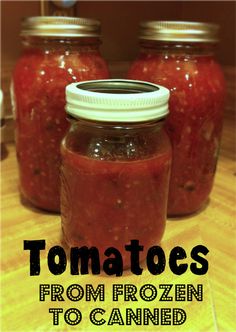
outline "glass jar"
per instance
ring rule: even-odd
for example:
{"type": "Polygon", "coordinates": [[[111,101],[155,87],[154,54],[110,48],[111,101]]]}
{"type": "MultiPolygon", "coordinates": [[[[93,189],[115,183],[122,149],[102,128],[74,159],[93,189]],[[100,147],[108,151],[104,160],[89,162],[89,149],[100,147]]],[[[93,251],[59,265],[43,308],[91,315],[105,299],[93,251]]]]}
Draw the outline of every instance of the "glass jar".
{"type": "Polygon", "coordinates": [[[116,247],[122,254],[124,266],[128,267],[130,260],[129,255],[123,248],[133,239],[138,239],[143,246],[150,246],[159,243],[163,234],[165,225],[171,154],[171,146],[168,138],[163,128],[163,119],[168,111],[168,103],[169,91],[165,88],[144,82],[136,82],[125,80],[104,80],[77,84],[73,83],[67,87],[67,112],[71,117],[71,127],[62,143],[62,188],[61,201],[62,225],[65,241],[69,247],[96,246],[102,255],[107,247],[116,247]]]}
{"type": "Polygon", "coordinates": [[[168,87],[171,93],[169,105],[170,113],[166,122],[166,129],[172,142],[173,156],[168,204],[168,216],[178,216],[192,213],[203,207],[206,203],[213,186],[213,182],[219,150],[222,127],[225,92],[225,83],[221,69],[214,57],[214,49],[217,38],[218,26],[211,24],[187,22],[146,22],[141,24],[141,51],[136,61],[132,64],[128,74],[128,78],[148,81],[168,87]]]}
{"type": "Polygon", "coordinates": [[[77,18],[61,17],[31,17],[23,21],[22,32],[22,37],[24,48],[23,53],[16,65],[13,74],[13,102],[16,121],[16,146],[20,178],[20,190],[25,198],[37,207],[52,211],[60,211],[60,178],[59,173],[61,160],[60,153],[60,143],[68,128],[65,110],[65,86],[72,82],[109,77],[108,69],[99,52],[99,33],[100,23],[94,20],[77,18]]]}

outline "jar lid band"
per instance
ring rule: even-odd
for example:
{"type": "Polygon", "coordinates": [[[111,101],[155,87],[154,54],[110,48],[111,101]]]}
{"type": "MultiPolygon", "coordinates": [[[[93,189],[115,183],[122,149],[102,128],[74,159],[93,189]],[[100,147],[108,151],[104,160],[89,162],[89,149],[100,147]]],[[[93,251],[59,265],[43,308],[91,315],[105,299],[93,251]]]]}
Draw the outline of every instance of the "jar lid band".
{"type": "Polygon", "coordinates": [[[216,24],[196,22],[172,21],[148,21],[140,23],[140,31],[139,38],[146,40],[172,41],[191,42],[208,42],[213,43],[218,42],[218,34],[219,26],[216,24]]]}
{"type": "Polygon", "coordinates": [[[41,16],[37,17],[27,17],[22,21],[22,25],[21,36],[32,36],[65,37],[100,37],[100,22],[93,19],[72,17],[52,16],[41,16]]]}
{"type": "Polygon", "coordinates": [[[168,114],[168,108],[169,90],[161,86],[147,82],[131,80],[107,79],[109,80],[97,80],[71,84],[66,87],[66,112],[73,117],[104,122],[120,122],[127,123],[142,122],[161,119],[168,114]]]}

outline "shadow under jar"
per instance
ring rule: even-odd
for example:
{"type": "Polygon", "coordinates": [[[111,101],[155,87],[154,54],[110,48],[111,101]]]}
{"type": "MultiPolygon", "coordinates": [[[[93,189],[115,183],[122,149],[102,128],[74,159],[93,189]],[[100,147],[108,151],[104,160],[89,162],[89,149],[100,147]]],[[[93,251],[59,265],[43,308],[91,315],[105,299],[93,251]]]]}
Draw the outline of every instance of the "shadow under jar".
{"type": "Polygon", "coordinates": [[[108,67],[99,52],[99,37],[100,23],[94,20],[78,18],[60,17],[30,17],[23,21],[21,34],[24,48],[23,52],[15,67],[13,74],[12,86],[14,111],[16,120],[16,146],[19,169],[21,192],[25,198],[37,207],[52,211],[60,211],[60,178],[59,174],[61,161],[60,150],[61,141],[68,129],[65,110],[65,87],[71,82],[105,78],[109,78],[108,67]]]}
{"type": "Polygon", "coordinates": [[[124,247],[133,239],[139,240],[141,245],[148,247],[159,243],[162,237],[165,226],[171,155],[171,147],[168,137],[163,129],[163,119],[167,115],[169,91],[165,88],[148,83],[123,80],[102,80],[69,85],[66,90],[67,98],[67,112],[70,116],[71,122],[71,127],[62,143],[62,168],[61,172],[62,182],[61,202],[62,226],[65,241],[69,247],[96,246],[102,256],[107,247],[115,247],[122,253],[124,267],[130,267],[130,258],[124,247]]]}
{"type": "Polygon", "coordinates": [[[170,113],[167,119],[165,127],[169,135],[173,149],[173,155],[168,204],[168,216],[180,216],[195,212],[205,205],[212,189],[219,150],[222,127],[225,92],[225,83],[221,69],[214,57],[214,48],[217,41],[218,26],[213,24],[186,22],[165,22],[151,21],[142,23],[140,31],[141,49],[139,56],[132,65],[128,73],[128,78],[147,81],[162,85],[170,89],[170,99],[169,103],[170,113]]]}

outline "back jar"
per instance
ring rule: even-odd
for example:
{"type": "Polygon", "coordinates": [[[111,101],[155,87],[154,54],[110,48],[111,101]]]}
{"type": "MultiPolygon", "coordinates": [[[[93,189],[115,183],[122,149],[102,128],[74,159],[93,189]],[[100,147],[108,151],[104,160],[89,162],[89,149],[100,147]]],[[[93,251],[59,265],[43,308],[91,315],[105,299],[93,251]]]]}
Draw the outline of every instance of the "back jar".
{"type": "Polygon", "coordinates": [[[61,161],[60,150],[60,143],[68,128],[65,112],[65,88],[69,83],[86,80],[108,78],[108,68],[99,51],[100,39],[100,23],[96,20],[80,18],[64,17],[30,17],[23,20],[21,33],[23,46],[23,52],[14,69],[12,83],[13,110],[16,118],[16,146],[19,169],[20,183],[20,190],[24,197],[36,207],[52,211],[60,211],[60,180],[59,173],[61,161]]]}
{"type": "Polygon", "coordinates": [[[218,25],[193,22],[151,21],[140,24],[140,42],[141,48],[138,57],[131,66],[128,73],[128,78],[148,81],[165,86],[169,89],[171,94],[169,104],[170,113],[167,119],[165,127],[171,140],[173,149],[173,158],[168,203],[168,216],[178,216],[190,214],[204,207],[208,200],[213,184],[219,150],[222,127],[225,92],[225,84],[222,71],[214,56],[215,46],[218,40],[218,25]]]}

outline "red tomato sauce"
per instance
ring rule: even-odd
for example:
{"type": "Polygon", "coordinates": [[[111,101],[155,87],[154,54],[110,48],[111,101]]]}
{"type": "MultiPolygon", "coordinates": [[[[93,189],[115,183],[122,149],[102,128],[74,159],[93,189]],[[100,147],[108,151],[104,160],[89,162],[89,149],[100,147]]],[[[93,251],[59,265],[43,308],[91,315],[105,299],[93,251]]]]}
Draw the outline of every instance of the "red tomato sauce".
{"type": "Polygon", "coordinates": [[[219,149],[222,126],[225,89],[224,79],[220,68],[212,56],[199,56],[175,54],[162,54],[148,51],[142,53],[131,67],[128,74],[128,78],[148,81],[165,86],[166,88],[170,89],[171,93],[169,104],[170,112],[165,126],[171,140],[173,148],[173,155],[168,206],[168,215],[179,215],[193,213],[205,204],[212,189],[217,160],[219,149]]]}
{"type": "Polygon", "coordinates": [[[99,160],[77,151],[72,147],[75,143],[62,142],[62,187],[61,200],[62,226],[65,240],[70,247],[93,246],[97,247],[102,255],[107,247],[115,247],[121,252],[124,266],[128,267],[130,263],[130,253],[124,250],[124,246],[129,243],[131,239],[138,239],[140,244],[148,247],[159,243],[164,231],[165,225],[169,177],[171,157],[171,149],[168,139],[164,135],[165,139],[159,151],[148,158],[141,157],[130,160],[118,157],[119,149],[114,149],[116,157],[110,155],[111,160],[99,160]]]}
{"type": "Polygon", "coordinates": [[[13,75],[14,94],[16,114],[16,145],[20,174],[20,183],[21,191],[26,198],[36,206],[47,210],[56,211],[60,211],[60,180],[59,171],[61,162],[60,151],[60,143],[68,128],[65,111],[65,86],[70,83],[76,81],[107,78],[109,77],[108,69],[104,61],[98,51],[88,47],[77,51],[65,51],[65,49],[48,49],[30,48],[26,50],[16,65],[13,75]]]}

